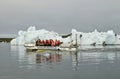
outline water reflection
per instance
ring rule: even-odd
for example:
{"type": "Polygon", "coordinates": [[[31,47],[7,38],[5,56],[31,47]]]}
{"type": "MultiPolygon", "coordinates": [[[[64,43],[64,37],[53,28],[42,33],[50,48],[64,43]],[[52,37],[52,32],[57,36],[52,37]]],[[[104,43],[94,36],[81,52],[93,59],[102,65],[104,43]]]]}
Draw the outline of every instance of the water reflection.
{"type": "Polygon", "coordinates": [[[50,53],[39,53],[41,54],[37,53],[36,54],[36,63],[48,63],[61,62],[61,57],[62,55],[58,52],[60,51],[56,51],[54,54],[54,52],[50,53]]]}
{"type": "Polygon", "coordinates": [[[104,51],[106,52],[100,51],[78,51],[74,52],[58,51],[46,51],[38,53],[39,52],[26,52],[24,47],[20,47],[19,45],[19,47],[15,46],[16,47],[11,47],[11,54],[18,59],[15,59],[18,61],[20,69],[21,68],[30,68],[28,69],[39,67],[39,66],[42,67],[47,68],[47,66],[51,66],[53,68],[58,66],[68,68],[66,67],[71,67],[75,70],[77,70],[81,67],[79,66],[93,65],[110,64],[117,64],[119,62],[120,58],[120,52],[118,51],[104,51]]]}
{"type": "Polygon", "coordinates": [[[104,64],[105,65],[106,64],[113,65],[117,64],[116,65],[120,63],[120,52],[119,51],[109,52],[111,51],[106,52],[108,51],[104,52],[99,52],[101,51],[97,52],[92,52],[88,51],[84,52],[82,51],[77,52],[71,53],[72,65],[74,70],[76,70],[80,69],[80,66],[87,66],[85,65],[92,66],[96,66],[97,67],[104,64]]]}

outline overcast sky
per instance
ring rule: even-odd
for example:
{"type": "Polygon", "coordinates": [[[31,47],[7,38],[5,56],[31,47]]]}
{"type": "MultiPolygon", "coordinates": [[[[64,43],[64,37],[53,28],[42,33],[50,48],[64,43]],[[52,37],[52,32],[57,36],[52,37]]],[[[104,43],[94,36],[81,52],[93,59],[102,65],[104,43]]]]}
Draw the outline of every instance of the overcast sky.
{"type": "Polygon", "coordinates": [[[37,29],[45,28],[46,29],[55,31],[59,33],[67,33],[71,32],[71,29],[74,28],[78,30],[78,31],[89,32],[95,30],[93,29],[97,29],[100,31],[105,31],[113,29],[115,33],[119,33],[120,35],[120,0],[0,0],[0,34],[18,34],[16,33],[20,30],[25,30],[30,26],[36,26],[37,29]]]}

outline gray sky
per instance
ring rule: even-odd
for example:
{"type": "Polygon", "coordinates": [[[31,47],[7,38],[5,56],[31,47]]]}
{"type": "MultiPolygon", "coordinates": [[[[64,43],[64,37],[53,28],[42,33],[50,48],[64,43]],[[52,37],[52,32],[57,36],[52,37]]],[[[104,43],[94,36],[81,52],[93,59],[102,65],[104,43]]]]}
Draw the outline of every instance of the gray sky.
{"type": "Polygon", "coordinates": [[[7,34],[15,34],[20,30],[25,30],[30,26],[36,26],[38,30],[39,29],[44,28],[48,30],[53,30],[59,33],[67,33],[71,32],[71,29],[74,28],[78,30],[78,31],[89,32],[95,30],[93,29],[97,29],[100,31],[105,31],[113,29],[115,33],[116,33],[120,34],[120,0],[0,0],[0,34],[6,35],[7,34]]]}

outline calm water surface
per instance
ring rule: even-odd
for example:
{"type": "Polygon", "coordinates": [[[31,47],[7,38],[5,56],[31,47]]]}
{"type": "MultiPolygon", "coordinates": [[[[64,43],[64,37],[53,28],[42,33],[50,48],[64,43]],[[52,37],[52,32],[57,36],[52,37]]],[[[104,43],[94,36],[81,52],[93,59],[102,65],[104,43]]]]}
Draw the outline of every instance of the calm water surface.
{"type": "Polygon", "coordinates": [[[46,51],[42,53],[29,52],[29,53],[25,51],[25,48],[21,46],[10,46],[10,44],[8,43],[0,43],[0,79],[119,79],[120,77],[120,51],[116,50],[110,51],[87,51],[69,52],[51,51],[46,51]]]}

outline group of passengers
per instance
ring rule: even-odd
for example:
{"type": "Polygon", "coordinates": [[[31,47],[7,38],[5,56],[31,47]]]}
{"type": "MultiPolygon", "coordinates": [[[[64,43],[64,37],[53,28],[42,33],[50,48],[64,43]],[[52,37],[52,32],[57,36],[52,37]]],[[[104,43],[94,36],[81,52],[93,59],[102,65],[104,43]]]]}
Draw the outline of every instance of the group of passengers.
{"type": "Polygon", "coordinates": [[[42,40],[38,39],[36,42],[36,46],[59,46],[60,44],[60,40],[52,40],[54,39],[46,40],[42,40]]]}

